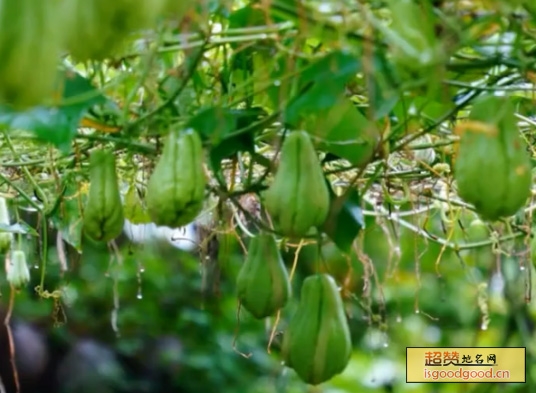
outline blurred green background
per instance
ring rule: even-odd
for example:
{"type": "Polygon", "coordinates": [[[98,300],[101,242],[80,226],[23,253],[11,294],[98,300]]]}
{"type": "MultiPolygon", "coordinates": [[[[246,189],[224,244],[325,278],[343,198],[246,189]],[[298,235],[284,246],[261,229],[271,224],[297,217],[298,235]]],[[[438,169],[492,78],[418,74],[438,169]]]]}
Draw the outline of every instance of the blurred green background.
{"type": "MultiPolygon", "coordinates": [[[[21,381],[33,391],[98,392],[429,392],[495,391],[529,392],[535,377],[534,305],[524,302],[532,287],[528,280],[533,268],[518,251],[523,249],[523,239],[500,245],[502,255],[492,252],[491,247],[469,252],[456,253],[446,250],[437,266],[441,246],[374,213],[368,211],[365,228],[358,239],[364,250],[345,257],[330,243],[305,245],[299,253],[292,300],[284,310],[269,355],[267,348],[275,318],[259,322],[242,309],[238,323],[235,278],[244,259],[242,249],[233,234],[219,234],[197,239],[205,244],[201,251],[187,252],[157,240],[136,246],[125,237],[120,243],[121,264],[107,248],[84,241],[82,257],[68,253],[71,271],[62,277],[54,246],[50,249],[46,288],[59,288],[61,298],[39,299],[33,289],[39,282],[39,270],[31,268],[32,283],[16,297],[13,326],[21,381]],[[299,380],[293,371],[284,367],[279,354],[281,333],[295,309],[303,278],[318,271],[328,271],[342,285],[346,311],[349,318],[354,348],[352,359],[343,374],[317,387],[309,387],[299,380]],[[454,347],[473,346],[527,346],[527,384],[405,384],[405,351],[408,346],[454,347]],[[41,366],[48,370],[42,375],[36,376],[41,366]],[[497,272],[497,258],[501,259],[501,270],[497,272]]],[[[429,233],[447,236],[449,229],[439,213],[433,209],[420,217],[429,233]]],[[[296,244],[281,245],[289,270],[295,257],[296,244]]],[[[454,224],[454,236],[465,237],[461,219],[454,224]]],[[[3,299],[9,298],[8,286],[0,281],[3,299]]],[[[197,236],[207,233],[197,226],[197,236]]]]}

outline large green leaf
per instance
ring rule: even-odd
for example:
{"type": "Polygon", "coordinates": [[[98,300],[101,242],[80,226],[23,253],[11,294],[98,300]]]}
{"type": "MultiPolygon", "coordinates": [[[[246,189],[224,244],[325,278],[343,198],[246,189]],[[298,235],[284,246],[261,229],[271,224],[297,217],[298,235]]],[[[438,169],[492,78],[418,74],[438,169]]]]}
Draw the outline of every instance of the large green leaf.
{"type": "Polygon", "coordinates": [[[323,228],[324,232],[330,237],[340,250],[344,252],[349,252],[351,248],[352,244],[359,232],[364,226],[364,222],[363,213],[361,208],[359,195],[356,189],[351,189],[348,194],[338,197],[331,191],[332,197],[330,212],[323,228]]]}
{"type": "Polygon", "coordinates": [[[302,92],[290,102],[285,111],[285,121],[289,124],[295,126],[299,126],[299,121],[308,115],[317,111],[324,111],[334,106],[343,94],[347,83],[354,77],[361,67],[359,60],[354,55],[341,51],[335,51],[308,66],[303,72],[300,77],[299,85],[302,92]]]}
{"type": "Polygon", "coordinates": [[[69,174],[64,180],[65,188],[63,194],[54,208],[50,213],[51,219],[55,227],[61,234],[64,240],[81,253],[82,247],[82,229],[83,225],[82,216],[80,209],[79,190],[73,174],[69,174]]]}
{"type": "MultiPolygon", "coordinates": [[[[260,8],[254,8],[249,5],[233,12],[229,17],[229,28],[233,29],[254,26],[261,26],[266,24],[266,18],[263,12],[260,8]]],[[[235,44],[234,47],[240,46],[239,44],[235,44]]]]}
{"type": "Polygon", "coordinates": [[[210,152],[210,158],[211,164],[214,170],[219,174],[220,168],[221,160],[233,156],[238,152],[243,151],[254,152],[254,134],[256,130],[252,129],[241,132],[258,119],[264,112],[258,108],[254,108],[241,110],[237,109],[226,109],[219,107],[211,107],[200,112],[195,117],[191,119],[187,126],[192,128],[199,132],[203,139],[211,145],[210,152]]]}
{"type": "Polygon", "coordinates": [[[0,224],[0,233],[6,232],[18,234],[23,234],[27,235],[38,236],[38,234],[36,230],[24,221],[19,221],[21,222],[10,225],[4,224],[0,224]]]}
{"type": "Polygon", "coordinates": [[[73,137],[76,133],[80,120],[88,109],[97,104],[106,102],[106,98],[92,86],[90,82],[79,74],[68,70],[64,75],[63,102],[58,106],[53,107],[39,106],[21,111],[16,111],[6,106],[0,106],[0,124],[12,129],[20,129],[34,132],[38,139],[51,143],[63,150],[68,150],[73,137]]]}
{"type": "Polygon", "coordinates": [[[345,159],[356,165],[363,165],[369,162],[373,155],[378,142],[378,133],[375,125],[368,121],[354,106],[348,99],[341,97],[333,105],[326,109],[314,112],[307,117],[305,124],[307,131],[316,137],[319,146],[328,152],[345,159]]]}

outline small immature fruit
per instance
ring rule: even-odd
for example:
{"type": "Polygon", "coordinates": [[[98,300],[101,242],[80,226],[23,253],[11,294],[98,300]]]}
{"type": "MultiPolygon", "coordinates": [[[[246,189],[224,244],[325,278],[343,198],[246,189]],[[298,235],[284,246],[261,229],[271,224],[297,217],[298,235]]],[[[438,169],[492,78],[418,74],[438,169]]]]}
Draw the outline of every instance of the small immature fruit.
{"type": "MultiPolygon", "coordinates": [[[[470,255],[472,258],[474,265],[481,268],[487,268],[491,266],[495,260],[495,255],[490,244],[487,246],[479,247],[470,250],[470,255]]],[[[469,242],[480,242],[490,240],[490,233],[485,223],[478,219],[472,221],[467,230],[467,237],[469,242]]]]}
{"type": "Polygon", "coordinates": [[[267,234],[261,234],[251,239],[248,251],[247,258],[240,271],[237,280],[237,293],[242,305],[252,314],[257,318],[264,318],[272,315],[286,304],[290,291],[290,283],[287,271],[285,267],[277,246],[274,236],[267,234]]]}
{"type": "MultiPolygon", "coordinates": [[[[9,251],[13,240],[13,233],[7,232],[0,232],[0,254],[4,254],[9,251]]],[[[0,224],[5,225],[10,225],[9,212],[7,206],[6,199],[0,196],[0,224]]]]}
{"type": "Polygon", "coordinates": [[[458,156],[455,167],[455,176],[458,186],[458,193],[465,201],[473,204],[481,217],[488,220],[495,220],[499,218],[513,215],[523,206],[529,196],[532,179],[531,172],[530,160],[526,150],[526,145],[520,137],[516,121],[514,107],[508,99],[494,96],[488,96],[475,103],[471,112],[469,121],[462,130],[463,134],[460,142],[458,156]]]}
{"type": "Polygon", "coordinates": [[[181,133],[174,131],[169,134],[161,157],[148,183],[146,199],[149,215],[156,224],[175,228],[183,226],[193,221],[202,209],[203,205],[206,180],[203,169],[203,154],[202,145],[199,135],[192,129],[181,133]]]}
{"type": "Polygon", "coordinates": [[[83,225],[85,234],[95,241],[104,242],[108,242],[114,239],[121,233],[124,223],[123,209],[120,195],[118,185],[115,162],[115,155],[110,150],[98,150],[91,153],[90,164],[90,184],[88,200],[85,208],[83,225]]]}
{"type": "Polygon", "coordinates": [[[24,286],[28,283],[30,279],[30,275],[26,260],[26,254],[21,250],[16,250],[11,253],[9,262],[6,266],[7,271],[6,273],[8,282],[16,288],[20,288],[24,286]]]}
{"type": "Polygon", "coordinates": [[[277,229],[287,236],[296,237],[304,236],[314,226],[319,226],[323,224],[328,214],[330,205],[330,196],[319,161],[308,133],[301,131],[295,131],[290,133],[284,142],[281,153],[281,161],[272,185],[265,193],[265,205],[272,218],[277,229]]]}
{"type": "Polygon", "coordinates": [[[349,361],[352,347],[348,323],[344,312],[342,300],[333,278],[325,274],[320,274],[306,278],[303,284],[300,304],[284,335],[283,346],[283,355],[287,365],[295,370],[301,379],[310,384],[316,385],[328,380],[345,369],[349,361]]]}

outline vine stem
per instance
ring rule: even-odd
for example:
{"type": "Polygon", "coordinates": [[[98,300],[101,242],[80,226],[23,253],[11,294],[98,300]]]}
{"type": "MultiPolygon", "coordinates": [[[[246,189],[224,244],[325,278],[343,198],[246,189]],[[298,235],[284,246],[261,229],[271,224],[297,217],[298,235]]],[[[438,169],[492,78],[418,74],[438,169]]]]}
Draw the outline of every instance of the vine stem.
{"type": "Polygon", "coordinates": [[[44,285],[46,272],[46,268],[48,256],[48,236],[47,229],[48,231],[47,218],[43,212],[42,217],[42,240],[41,238],[42,245],[41,276],[40,280],[40,284],[38,293],[41,297],[45,290],[44,285]]]}
{"type": "Polygon", "coordinates": [[[237,324],[235,329],[235,333],[233,338],[232,347],[233,351],[243,357],[247,359],[249,359],[252,355],[252,353],[247,353],[242,352],[238,349],[237,344],[238,337],[240,330],[240,319],[241,303],[239,300],[238,304],[236,317],[237,319],[237,324]]]}
{"type": "MultiPolygon", "coordinates": [[[[299,255],[302,248],[305,243],[305,239],[301,239],[295,252],[292,268],[289,276],[289,280],[291,283],[297,267],[298,259],[299,255]]],[[[274,324],[273,328],[272,328],[267,348],[267,351],[270,355],[271,351],[271,346],[276,334],[277,327],[280,321],[281,311],[282,310],[278,310],[274,324]]]]}
{"type": "MultiPolygon", "coordinates": [[[[500,243],[512,240],[527,235],[523,232],[512,233],[495,240],[487,240],[462,244],[458,244],[442,238],[406,221],[397,213],[389,212],[382,206],[378,206],[378,208],[381,212],[381,214],[385,215],[387,219],[393,221],[425,238],[455,251],[459,251],[483,247],[490,246],[497,242],[500,243]]],[[[370,205],[374,207],[374,202],[369,199],[364,197],[363,200],[370,205]]]]}
{"type": "Polygon", "coordinates": [[[33,207],[38,211],[43,211],[42,207],[37,204],[28,194],[4,175],[0,172],[0,180],[2,180],[7,183],[13,188],[33,207]]]}
{"type": "Polygon", "coordinates": [[[20,393],[20,384],[18,372],[16,364],[15,355],[15,346],[11,328],[10,323],[11,318],[14,307],[15,291],[14,287],[10,284],[10,291],[9,304],[6,316],[4,320],[4,324],[6,328],[8,336],[9,349],[10,355],[10,361],[12,368],[14,381],[15,385],[16,393],[20,393]]]}
{"type": "MultiPolygon", "coordinates": [[[[43,202],[44,206],[48,206],[48,203],[46,195],[29,171],[27,166],[23,166],[22,169],[29,181],[35,189],[37,193],[43,202]]],[[[20,161],[20,157],[13,145],[6,131],[4,131],[4,138],[9,148],[15,157],[20,161]]]]}
{"type": "Polygon", "coordinates": [[[183,91],[186,87],[190,80],[193,76],[204,55],[206,44],[206,39],[205,44],[200,48],[198,53],[189,67],[186,75],[183,79],[181,85],[167,98],[165,102],[155,109],[149,112],[142,116],[132,123],[127,126],[127,130],[134,129],[144,122],[153,117],[161,112],[166,108],[173,103],[173,102],[183,91]]]}

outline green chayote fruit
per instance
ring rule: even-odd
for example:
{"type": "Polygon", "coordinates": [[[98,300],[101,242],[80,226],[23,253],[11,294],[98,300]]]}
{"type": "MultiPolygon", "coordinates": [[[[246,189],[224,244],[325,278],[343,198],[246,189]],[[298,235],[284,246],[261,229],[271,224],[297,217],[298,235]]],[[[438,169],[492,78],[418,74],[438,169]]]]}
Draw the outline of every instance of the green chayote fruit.
{"type": "Polygon", "coordinates": [[[152,27],[161,11],[165,0],[69,0],[64,2],[64,12],[67,26],[65,35],[67,48],[74,58],[81,61],[90,59],[101,60],[114,55],[121,47],[132,32],[148,27],[152,27]]]}
{"type": "Polygon", "coordinates": [[[246,260],[239,273],[237,280],[237,293],[242,305],[252,314],[257,318],[264,318],[272,315],[286,304],[290,291],[290,284],[289,277],[276,243],[274,236],[269,234],[261,234],[251,239],[246,260]]]}
{"type": "Polygon", "coordinates": [[[11,0],[2,0],[0,6],[0,99],[3,103],[16,107],[27,107],[39,104],[48,98],[52,98],[57,76],[57,69],[61,44],[60,32],[58,28],[61,22],[56,19],[57,1],[11,0]]]}
{"type": "Polygon", "coordinates": [[[321,166],[308,133],[301,131],[294,131],[289,134],[283,144],[281,154],[281,160],[272,185],[265,193],[265,205],[273,220],[275,227],[287,236],[298,237],[305,235],[313,226],[319,226],[323,224],[327,217],[330,205],[330,197],[321,166]]]}
{"type": "Polygon", "coordinates": [[[115,155],[110,150],[96,150],[91,154],[90,161],[90,185],[88,199],[85,209],[83,224],[84,232],[87,236],[95,241],[104,242],[108,242],[114,239],[121,233],[124,223],[123,209],[120,195],[118,185],[115,162],[115,155]]]}
{"type": "Polygon", "coordinates": [[[532,232],[533,236],[530,243],[530,255],[532,264],[536,269],[536,231],[533,230],[532,232]]]}
{"type": "Polygon", "coordinates": [[[202,145],[199,135],[192,129],[181,133],[174,131],[170,133],[165,144],[162,155],[153,173],[148,182],[146,200],[150,217],[156,224],[175,228],[183,226],[193,221],[202,210],[206,180],[203,169],[203,154],[202,145]]]}
{"type": "Polygon", "coordinates": [[[523,206],[529,196],[532,180],[530,160],[526,150],[526,145],[520,137],[515,116],[515,110],[511,102],[507,98],[488,96],[477,101],[474,105],[470,115],[471,122],[461,137],[458,156],[455,167],[455,176],[460,197],[466,201],[473,204],[481,217],[488,220],[495,220],[499,218],[513,215],[523,206]]]}
{"type": "Polygon", "coordinates": [[[320,274],[306,278],[303,284],[300,302],[297,310],[290,322],[283,339],[283,355],[287,366],[293,368],[302,380],[309,384],[316,385],[328,380],[345,369],[349,361],[352,348],[349,328],[340,294],[332,277],[325,274],[320,274]]]}
{"type": "MultiPolygon", "coordinates": [[[[6,253],[11,247],[13,240],[13,233],[9,232],[0,232],[0,254],[6,253]]],[[[6,199],[0,196],[0,224],[8,226],[10,225],[9,211],[8,211],[6,199]]]]}

